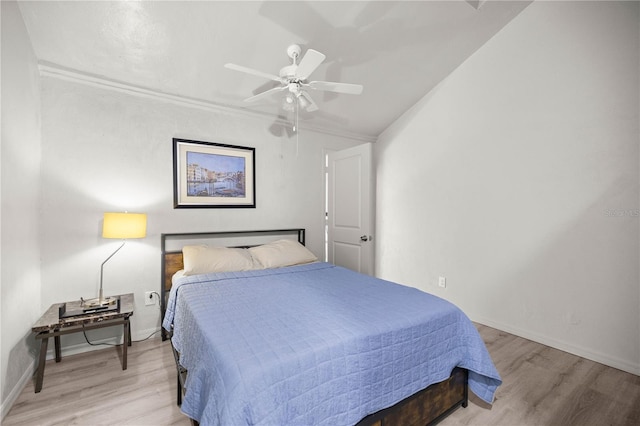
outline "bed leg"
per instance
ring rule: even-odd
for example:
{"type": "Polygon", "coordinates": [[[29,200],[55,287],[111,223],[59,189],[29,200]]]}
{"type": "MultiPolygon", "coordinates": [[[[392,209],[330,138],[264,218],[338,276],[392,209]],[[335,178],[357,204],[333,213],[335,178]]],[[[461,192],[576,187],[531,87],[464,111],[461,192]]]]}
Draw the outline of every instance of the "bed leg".
{"type": "Polygon", "coordinates": [[[182,403],[182,387],[180,378],[180,374],[178,371],[177,378],[177,405],[180,407],[182,403]]]}
{"type": "Polygon", "coordinates": [[[464,395],[462,404],[461,404],[463,408],[467,408],[469,396],[468,395],[469,391],[468,386],[468,378],[469,372],[466,368],[464,371],[464,395]]]}

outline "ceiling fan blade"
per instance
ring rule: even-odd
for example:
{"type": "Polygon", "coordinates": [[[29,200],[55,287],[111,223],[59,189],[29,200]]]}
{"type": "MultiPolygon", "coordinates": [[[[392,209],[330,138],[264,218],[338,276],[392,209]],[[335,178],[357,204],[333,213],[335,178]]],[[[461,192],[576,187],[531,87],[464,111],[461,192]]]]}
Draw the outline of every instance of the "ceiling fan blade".
{"type": "Polygon", "coordinates": [[[296,72],[296,77],[302,80],[307,79],[320,64],[325,60],[326,56],[318,51],[312,49],[308,49],[301,61],[299,63],[296,72]]]}
{"type": "Polygon", "coordinates": [[[347,94],[352,94],[357,95],[361,94],[363,90],[363,86],[358,84],[342,83],[335,82],[317,81],[312,81],[305,85],[313,89],[318,90],[328,91],[347,94]]]}
{"type": "Polygon", "coordinates": [[[243,101],[246,102],[254,102],[257,100],[273,95],[273,94],[284,90],[287,89],[287,86],[282,86],[280,87],[276,87],[263,92],[248,98],[243,101]]]}
{"type": "Polygon", "coordinates": [[[300,93],[299,100],[299,105],[303,107],[307,112],[313,112],[318,110],[319,109],[317,105],[314,101],[312,97],[305,91],[301,91],[300,93]],[[300,98],[302,98],[305,100],[300,100],[300,98]]]}
{"type": "Polygon", "coordinates": [[[263,72],[246,67],[238,65],[232,63],[228,63],[223,66],[229,69],[242,72],[253,75],[276,81],[283,82],[281,78],[275,75],[263,72]]]}

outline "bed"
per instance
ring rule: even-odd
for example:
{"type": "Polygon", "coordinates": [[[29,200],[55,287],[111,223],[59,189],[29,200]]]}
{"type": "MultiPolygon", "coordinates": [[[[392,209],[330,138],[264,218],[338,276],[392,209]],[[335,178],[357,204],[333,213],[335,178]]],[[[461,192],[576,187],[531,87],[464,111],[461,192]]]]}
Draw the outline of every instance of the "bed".
{"type": "Polygon", "coordinates": [[[490,404],[501,380],[475,327],[459,309],[444,300],[415,289],[364,275],[317,260],[305,247],[305,229],[175,234],[162,234],[162,269],[161,306],[163,314],[163,338],[170,337],[176,361],[178,388],[177,400],[183,412],[196,423],[208,425],[251,424],[276,425],[294,424],[359,425],[423,424],[435,423],[460,406],[467,406],[468,389],[490,404]],[[167,241],[204,237],[241,238],[218,248],[206,244],[184,244],[181,250],[169,249],[167,241]],[[218,261],[228,255],[234,259],[221,267],[218,261]],[[212,256],[216,258],[212,273],[209,269],[212,256]],[[262,237],[266,240],[256,244],[253,237],[262,237]]]}

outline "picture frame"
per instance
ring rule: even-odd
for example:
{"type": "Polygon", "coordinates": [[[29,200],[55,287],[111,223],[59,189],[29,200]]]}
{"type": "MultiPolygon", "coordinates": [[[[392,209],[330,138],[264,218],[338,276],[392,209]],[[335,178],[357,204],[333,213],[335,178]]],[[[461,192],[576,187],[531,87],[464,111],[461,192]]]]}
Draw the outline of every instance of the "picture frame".
{"type": "Polygon", "coordinates": [[[255,171],[255,148],[208,142],[173,138],[173,174],[174,208],[256,208],[255,171]]]}

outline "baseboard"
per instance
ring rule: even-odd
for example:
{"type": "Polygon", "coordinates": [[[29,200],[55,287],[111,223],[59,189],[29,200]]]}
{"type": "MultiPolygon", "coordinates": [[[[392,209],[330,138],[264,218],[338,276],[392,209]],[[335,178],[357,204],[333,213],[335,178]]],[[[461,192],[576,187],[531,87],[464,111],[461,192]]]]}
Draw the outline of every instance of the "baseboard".
{"type": "Polygon", "coordinates": [[[16,384],[3,401],[0,410],[0,422],[1,424],[5,417],[9,412],[13,405],[28,382],[32,378],[35,371],[36,365],[34,360],[29,368],[27,368],[16,384]]]}
{"type": "Polygon", "coordinates": [[[615,357],[562,341],[537,333],[485,318],[476,318],[472,321],[503,331],[504,331],[529,340],[591,360],[623,371],[640,376],[640,364],[627,361],[615,357]]]}

